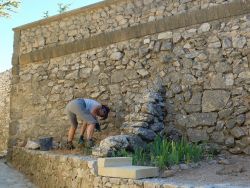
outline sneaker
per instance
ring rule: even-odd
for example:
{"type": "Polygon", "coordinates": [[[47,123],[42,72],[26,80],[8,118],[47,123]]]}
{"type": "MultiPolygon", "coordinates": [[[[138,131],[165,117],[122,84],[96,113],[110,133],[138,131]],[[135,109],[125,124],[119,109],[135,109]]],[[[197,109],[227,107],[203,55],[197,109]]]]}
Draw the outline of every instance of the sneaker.
{"type": "Polygon", "coordinates": [[[72,141],[67,141],[66,146],[65,145],[66,149],[71,150],[75,149],[74,145],[73,145],[72,141]]]}
{"type": "Polygon", "coordinates": [[[92,139],[88,139],[86,145],[88,148],[92,148],[94,145],[94,141],[92,139]]]}
{"type": "Polygon", "coordinates": [[[99,123],[96,123],[95,126],[95,130],[99,132],[101,132],[101,128],[99,123]]]}
{"type": "Polygon", "coordinates": [[[81,145],[85,144],[84,143],[84,137],[82,136],[81,135],[78,141],[78,144],[81,145]]]}

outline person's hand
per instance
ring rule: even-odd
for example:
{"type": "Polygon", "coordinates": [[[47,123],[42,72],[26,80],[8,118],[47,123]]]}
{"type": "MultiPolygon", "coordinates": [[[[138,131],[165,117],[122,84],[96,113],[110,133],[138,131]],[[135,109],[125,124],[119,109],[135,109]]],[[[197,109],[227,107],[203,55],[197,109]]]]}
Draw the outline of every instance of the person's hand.
{"type": "Polygon", "coordinates": [[[95,129],[100,132],[101,130],[100,124],[98,123],[95,124],[95,129]]]}

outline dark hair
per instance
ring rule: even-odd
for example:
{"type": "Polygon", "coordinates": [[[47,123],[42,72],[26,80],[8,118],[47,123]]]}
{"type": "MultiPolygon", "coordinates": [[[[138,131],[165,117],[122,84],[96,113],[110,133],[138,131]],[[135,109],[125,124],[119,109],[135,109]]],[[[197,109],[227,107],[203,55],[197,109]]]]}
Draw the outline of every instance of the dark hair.
{"type": "Polygon", "coordinates": [[[102,105],[101,109],[103,110],[104,114],[104,116],[102,116],[102,120],[108,119],[107,118],[110,111],[110,108],[108,106],[104,105],[102,105]]]}

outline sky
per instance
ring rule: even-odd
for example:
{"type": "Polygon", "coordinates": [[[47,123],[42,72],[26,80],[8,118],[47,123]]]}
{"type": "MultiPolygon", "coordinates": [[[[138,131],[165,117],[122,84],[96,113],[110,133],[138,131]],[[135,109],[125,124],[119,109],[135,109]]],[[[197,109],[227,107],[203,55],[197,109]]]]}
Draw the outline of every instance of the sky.
{"type": "Polygon", "coordinates": [[[100,0],[56,0],[50,1],[52,0],[21,0],[20,7],[16,11],[16,13],[11,13],[11,18],[0,18],[0,72],[10,69],[12,67],[11,62],[12,55],[13,51],[13,45],[14,33],[12,29],[19,26],[32,22],[37,21],[43,19],[44,12],[48,11],[50,17],[58,14],[58,3],[71,4],[67,11],[93,4],[102,1],[100,0]]]}

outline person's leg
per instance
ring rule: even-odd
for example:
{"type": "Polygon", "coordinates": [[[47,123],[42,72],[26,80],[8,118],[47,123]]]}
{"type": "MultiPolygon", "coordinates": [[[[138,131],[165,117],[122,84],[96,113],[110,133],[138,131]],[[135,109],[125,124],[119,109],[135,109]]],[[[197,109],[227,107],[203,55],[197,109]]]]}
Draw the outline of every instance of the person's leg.
{"type": "Polygon", "coordinates": [[[85,131],[87,127],[87,123],[85,122],[83,122],[80,132],[81,136],[84,136],[85,131]]]}
{"type": "Polygon", "coordinates": [[[87,129],[87,146],[89,147],[93,147],[94,145],[93,138],[92,140],[95,128],[95,125],[91,124],[88,124],[87,129]]]}
{"type": "Polygon", "coordinates": [[[83,143],[84,145],[84,134],[87,127],[87,123],[85,122],[83,122],[80,132],[80,137],[78,141],[78,144],[82,145],[83,143]]]}
{"type": "Polygon", "coordinates": [[[77,118],[75,114],[71,112],[68,112],[68,116],[71,124],[71,126],[68,133],[68,141],[73,141],[76,129],[77,129],[78,123],[77,118]]]}
{"type": "Polygon", "coordinates": [[[77,118],[75,114],[69,111],[68,112],[68,116],[71,123],[71,127],[69,128],[67,142],[67,146],[66,144],[67,149],[74,149],[75,147],[73,146],[73,142],[72,142],[74,138],[75,133],[78,125],[77,118]]]}
{"type": "Polygon", "coordinates": [[[88,141],[90,139],[92,139],[94,133],[95,125],[91,124],[88,124],[87,129],[87,137],[88,141]]]}
{"type": "Polygon", "coordinates": [[[72,142],[73,141],[76,129],[75,127],[71,126],[68,133],[68,137],[67,141],[70,142],[72,142]]]}

